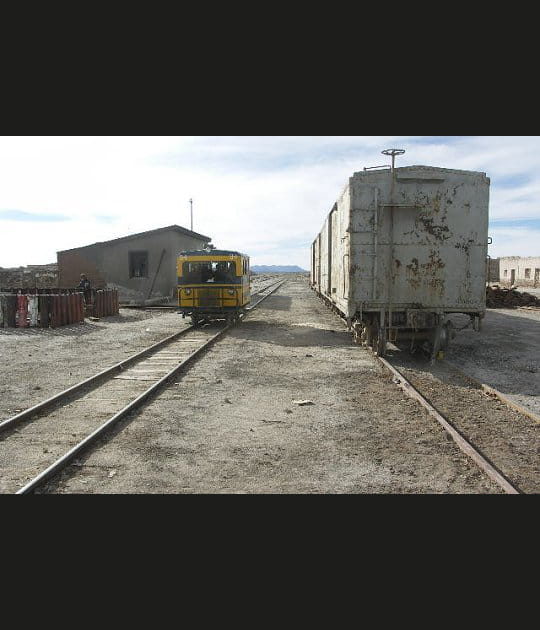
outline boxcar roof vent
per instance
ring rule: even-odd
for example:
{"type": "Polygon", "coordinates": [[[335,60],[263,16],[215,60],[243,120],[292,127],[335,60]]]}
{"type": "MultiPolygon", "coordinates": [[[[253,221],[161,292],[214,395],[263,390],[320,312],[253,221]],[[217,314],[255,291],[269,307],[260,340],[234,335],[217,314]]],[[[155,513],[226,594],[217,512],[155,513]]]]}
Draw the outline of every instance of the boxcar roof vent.
{"type": "Polygon", "coordinates": [[[395,157],[399,155],[403,155],[406,151],[402,149],[388,149],[381,152],[384,155],[388,155],[392,157],[392,165],[385,165],[370,167],[364,167],[364,171],[378,169],[389,168],[393,171],[395,167],[395,157]]]}

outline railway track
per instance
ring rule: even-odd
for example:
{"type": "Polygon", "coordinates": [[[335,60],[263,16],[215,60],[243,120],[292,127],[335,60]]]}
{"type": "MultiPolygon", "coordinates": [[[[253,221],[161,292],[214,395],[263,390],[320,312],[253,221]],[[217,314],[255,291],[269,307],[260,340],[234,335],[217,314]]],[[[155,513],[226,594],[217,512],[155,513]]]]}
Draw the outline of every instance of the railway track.
{"type": "Polygon", "coordinates": [[[495,483],[507,494],[519,494],[538,493],[540,489],[540,473],[538,455],[540,428],[537,417],[516,405],[500,392],[482,385],[451,364],[444,362],[431,366],[403,352],[390,352],[385,358],[376,357],[390,373],[393,381],[398,387],[422,406],[430,416],[438,422],[462,451],[495,483]]]}
{"type": "MultiPolygon", "coordinates": [[[[142,405],[175,375],[186,368],[199,355],[230,329],[231,325],[194,327],[190,325],[180,331],[82,382],[0,423],[0,493],[26,494],[35,491],[72,462],[79,455],[103,436],[123,418],[142,405]]],[[[251,311],[261,302],[274,293],[285,281],[281,280],[256,288],[259,298],[246,310],[251,311]]]]}
{"type": "MultiPolygon", "coordinates": [[[[418,402],[432,418],[437,421],[462,451],[495,483],[507,494],[536,494],[540,492],[540,467],[538,455],[540,448],[540,417],[519,405],[496,389],[481,383],[455,366],[445,361],[430,366],[423,358],[418,358],[396,348],[396,352],[391,351],[383,358],[373,353],[376,358],[390,374],[394,383],[410,397],[418,402]]],[[[336,315],[346,324],[346,320],[338,314],[336,315]]]]}

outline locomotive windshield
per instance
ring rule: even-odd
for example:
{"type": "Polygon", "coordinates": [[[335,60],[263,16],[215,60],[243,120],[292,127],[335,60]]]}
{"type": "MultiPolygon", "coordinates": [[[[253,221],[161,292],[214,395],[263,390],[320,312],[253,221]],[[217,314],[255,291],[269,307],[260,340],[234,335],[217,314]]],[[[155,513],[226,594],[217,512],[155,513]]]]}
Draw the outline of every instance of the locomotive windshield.
{"type": "Polygon", "coordinates": [[[241,278],[236,276],[235,261],[215,261],[195,262],[191,261],[189,262],[184,262],[182,268],[182,275],[179,279],[179,283],[184,285],[208,283],[231,284],[236,284],[240,282],[241,278]]]}

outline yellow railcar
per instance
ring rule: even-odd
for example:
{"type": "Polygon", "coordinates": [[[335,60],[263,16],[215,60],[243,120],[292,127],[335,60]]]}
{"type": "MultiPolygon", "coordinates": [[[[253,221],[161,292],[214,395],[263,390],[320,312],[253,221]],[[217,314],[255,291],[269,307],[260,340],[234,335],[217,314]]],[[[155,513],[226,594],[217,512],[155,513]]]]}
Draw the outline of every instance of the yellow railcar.
{"type": "Polygon", "coordinates": [[[238,319],[250,301],[250,278],[249,257],[238,252],[222,250],[182,251],[177,258],[178,296],[179,311],[183,316],[190,315],[194,324],[217,319],[225,319],[230,323],[238,319]]]}

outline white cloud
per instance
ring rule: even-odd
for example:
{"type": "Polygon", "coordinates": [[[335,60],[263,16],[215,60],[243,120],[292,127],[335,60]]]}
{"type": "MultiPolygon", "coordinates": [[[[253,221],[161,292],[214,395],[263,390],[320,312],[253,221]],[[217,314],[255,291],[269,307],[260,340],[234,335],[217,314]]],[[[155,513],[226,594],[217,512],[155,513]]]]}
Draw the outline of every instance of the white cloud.
{"type": "Polygon", "coordinates": [[[540,256],[540,228],[505,227],[497,228],[492,227],[489,232],[494,242],[488,247],[488,254],[493,258],[504,256],[540,256]]]}
{"type": "MultiPolygon", "coordinates": [[[[474,137],[454,138],[355,136],[233,137],[10,137],[0,139],[0,209],[71,216],[71,221],[59,223],[0,222],[0,266],[54,262],[57,251],[176,223],[189,228],[189,198],[194,198],[194,229],[213,238],[216,246],[244,251],[252,256],[253,264],[295,264],[309,268],[309,245],[322,225],[325,216],[353,172],[388,161],[379,151],[391,146],[408,149],[398,165],[427,164],[452,168],[486,171],[492,181],[490,216],[495,219],[540,218],[537,201],[540,190],[540,157],[538,137],[474,137]],[[115,217],[108,221],[97,220],[99,215],[115,217]]],[[[520,228],[505,230],[494,225],[490,232],[498,255],[520,254],[525,247],[538,254],[537,232],[520,228]]]]}

